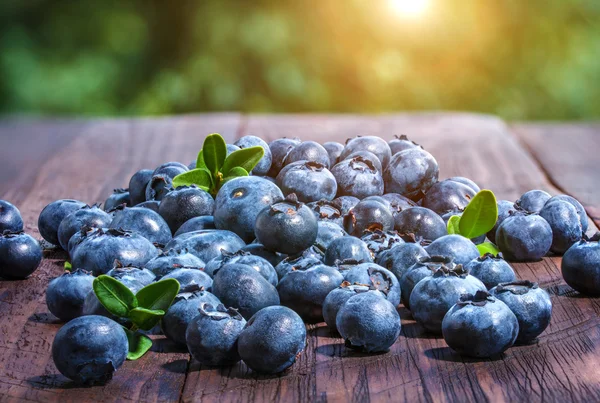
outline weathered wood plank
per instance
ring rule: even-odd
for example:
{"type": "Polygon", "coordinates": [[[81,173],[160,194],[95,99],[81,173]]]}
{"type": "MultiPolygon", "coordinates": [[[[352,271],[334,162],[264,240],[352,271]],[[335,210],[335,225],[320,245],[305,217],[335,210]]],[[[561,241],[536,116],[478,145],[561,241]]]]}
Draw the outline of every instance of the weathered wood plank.
{"type": "MultiPolygon", "coordinates": [[[[535,345],[513,347],[496,360],[475,360],[462,358],[447,347],[443,339],[428,335],[414,322],[406,309],[401,308],[403,326],[402,335],[389,353],[377,355],[358,354],[345,348],[342,341],[322,324],[310,328],[308,346],[299,362],[287,372],[277,377],[262,377],[249,372],[243,364],[227,369],[203,368],[192,362],[183,395],[185,401],[251,401],[258,400],[299,401],[308,399],[322,401],[486,401],[567,401],[596,400],[600,398],[600,373],[594,364],[599,353],[600,323],[598,317],[600,306],[597,299],[581,298],[561,281],[558,258],[545,258],[542,262],[514,265],[519,277],[538,281],[550,292],[555,308],[551,325],[535,345]]],[[[497,118],[465,114],[420,114],[369,117],[345,116],[250,116],[242,134],[256,134],[268,141],[283,136],[320,141],[341,141],[358,134],[374,134],[390,140],[394,134],[407,134],[433,153],[440,165],[442,178],[457,175],[468,176],[484,187],[492,189],[500,197],[514,200],[525,191],[536,188],[557,192],[534,161],[509,132],[505,124],[497,118]]]]}
{"type": "MultiPolygon", "coordinates": [[[[194,159],[206,134],[219,130],[227,139],[234,139],[241,117],[235,113],[172,118],[131,120],[99,120],[65,124],[64,131],[77,131],[76,136],[66,136],[70,141],[57,140],[58,145],[45,152],[33,150],[39,157],[37,163],[17,165],[28,182],[2,182],[0,190],[3,199],[17,200],[29,232],[39,238],[36,226],[38,214],[46,204],[56,199],[70,197],[91,203],[104,201],[113,188],[126,186],[130,176],[138,169],[154,167],[164,162],[175,160],[187,163],[194,159]]],[[[112,381],[104,387],[78,388],[57,372],[51,358],[51,346],[55,333],[61,325],[47,310],[45,303],[45,290],[49,281],[61,273],[65,253],[52,253],[29,279],[22,281],[0,281],[0,396],[17,401],[81,401],[98,400],[175,401],[179,399],[185,380],[189,357],[186,352],[164,353],[173,350],[172,346],[159,337],[154,350],[136,362],[126,362],[112,381]]],[[[9,133],[31,133],[33,139],[39,134],[51,136],[62,130],[60,124],[50,126],[52,131],[44,133],[44,124],[30,123],[13,124],[9,133]]],[[[40,143],[28,144],[23,145],[37,149],[40,143]]],[[[0,134],[10,136],[3,125],[0,134]]]]}
{"type": "Polygon", "coordinates": [[[597,163],[600,153],[600,124],[573,124],[539,123],[533,124],[525,123],[511,126],[514,132],[533,156],[537,159],[553,183],[565,192],[577,198],[584,206],[596,225],[600,225],[600,179],[597,170],[597,163]]]}

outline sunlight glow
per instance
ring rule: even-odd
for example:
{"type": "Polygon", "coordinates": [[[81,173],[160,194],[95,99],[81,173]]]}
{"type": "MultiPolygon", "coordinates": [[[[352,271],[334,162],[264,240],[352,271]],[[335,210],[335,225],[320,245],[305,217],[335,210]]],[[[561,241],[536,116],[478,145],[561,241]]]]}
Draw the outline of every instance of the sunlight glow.
{"type": "Polygon", "coordinates": [[[390,6],[398,15],[406,17],[411,17],[413,18],[418,17],[425,13],[428,8],[430,4],[430,0],[388,0],[390,6]]]}

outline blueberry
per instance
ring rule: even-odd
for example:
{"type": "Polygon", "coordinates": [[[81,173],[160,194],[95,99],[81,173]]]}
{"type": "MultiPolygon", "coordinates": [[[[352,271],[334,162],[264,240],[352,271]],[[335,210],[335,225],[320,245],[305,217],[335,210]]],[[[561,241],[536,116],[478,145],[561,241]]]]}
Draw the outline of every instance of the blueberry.
{"type": "Polygon", "coordinates": [[[415,320],[427,330],[434,333],[442,333],[442,321],[445,315],[459,299],[462,294],[474,294],[478,291],[486,291],[485,285],[478,279],[470,275],[460,264],[451,269],[443,266],[436,270],[432,276],[425,277],[417,283],[410,294],[410,309],[415,320]]]}
{"type": "Polygon", "coordinates": [[[197,257],[205,263],[220,255],[222,250],[225,250],[234,253],[246,245],[243,240],[233,232],[224,230],[202,230],[182,234],[175,238],[165,246],[165,249],[171,249],[186,250],[197,257]]]}
{"type": "Polygon", "coordinates": [[[340,204],[334,201],[333,201],[323,199],[318,201],[309,203],[307,205],[313,212],[316,218],[320,222],[329,222],[333,223],[337,225],[341,228],[343,228],[343,217],[340,204]]]}
{"type": "MultiPolygon", "coordinates": [[[[69,256],[73,256],[74,251],[76,247],[82,243],[86,238],[99,230],[99,228],[93,228],[84,226],[69,239],[67,250],[69,256]]],[[[102,231],[106,231],[109,228],[102,228],[102,231]]]]}
{"type": "Polygon", "coordinates": [[[337,314],[336,319],[337,330],[345,341],[347,347],[370,353],[387,351],[395,342],[399,336],[401,329],[400,317],[394,305],[377,293],[365,292],[352,296],[342,305],[337,314]]]}
{"type": "Polygon", "coordinates": [[[60,246],[58,236],[58,229],[60,224],[65,217],[85,206],[85,203],[76,200],[68,199],[62,199],[53,202],[44,207],[40,214],[38,221],[38,227],[40,234],[45,240],[54,245],[60,246]]]}
{"type": "Polygon", "coordinates": [[[546,220],[552,229],[553,238],[550,250],[557,254],[562,254],[574,244],[582,239],[583,234],[579,217],[576,208],[571,204],[565,201],[558,200],[551,203],[547,203],[540,211],[540,216],[546,220]]]}
{"type": "Polygon", "coordinates": [[[130,198],[130,194],[128,189],[118,188],[119,189],[114,189],[113,193],[108,197],[104,204],[104,210],[108,212],[112,210],[116,207],[122,205],[131,206],[130,198]]]}
{"type": "Polygon", "coordinates": [[[46,291],[46,303],[49,311],[55,316],[63,321],[68,321],[77,317],[82,316],[85,298],[92,289],[92,285],[94,278],[91,274],[82,270],[78,269],[71,272],[66,272],[51,281],[50,282],[46,291]]]}
{"type": "Polygon", "coordinates": [[[375,257],[377,259],[381,253],[392,248],[404,243],[404,240],[400,237],[396,231],[385,231],[377,230],[371,231],[367,230],[361,238],[367,245],[369,249],[375,257]]]}
{"type": "Polygon", "coordinates": [[[217,195],[214,215],[215,225],[218,229],[226,229],[234,232],[238,235],[246,242],[252,241],[255,237],[254,229],[257,216],[262,209],[282,200],[284,197],[279,188],[274,184],[266,180],[252,176],[236,178],[227,182],[222,186],[217,195]]]}
{"type": "Polygon", "coordinates": [[[512,212],[516,211],[516,207],[515,207],[514,203],[506,200],[500,200],[497,202],[498,212],[498,218],[494,226],[486,235],[489,240],[494,243],[497,242],[495,238],[497,229],[502,223],[505,219],[511,215],[511,210],[512,212]]]}
{"type": "Polygon", "coordinates": [[[393,156],[394,155],[409,148],[422,148],[420,145],[413,141],[409,140],[407,136],[403,135],[399,136],[395,135],[395,139],[389,141],[388,144],[390,147],[393,156]]]}
{"type": "MultiPolygon", "coordinates": [[[[441,216],[444,221],[444,222],[447,227],[448,222],[452,216],[457,216],[461,217],[463,215],[463,211],[449,211],[441,216]]],[[[483,234],[475,238],[471,238],[471,241],[476,245],[483,243],[486,239],[486,234],[483,234]]]]}
{"type": "Polygon", "coordinates": [[[389,200],[385,198],[381,195],[370,195],[372,196],[368,196],[361,200],[362,201],[375,201],[379,203],[384,205],[388,211],[392,212],[392,206],[389,200]]]}
{"type": "Polygon", "coordinates": [[[0,233],[6,231],[14,232],[18,232],[23,230],[23,222],[20,211],[19,212],[18,208],[9,202],[4,200],[0,200],[0,233]]]}
{"type": "Polygon", "coordinates": [[[542,190],[530,190],[522,195],[515,203],[517,207],[531,213],[539,213],[548,200],[552,197],[550,194],[542,190]]]}
{"type": "Polygon", "coordinates": [[[207,291],[199,290],[191,292],[185,292],[178,294],[162,319],[160,324],[163,332],[166,337],[180,346],[186,346],[186,330],[188,326],[199,313],[199,308],[204,304],[210,304],[217,307],[221,302],[216,296],[207,291]]]}
{"type": "Polygon", "coordinates": [[[29,235],[22,232],[16,232],[4,231],[0,236],[0,277],[7,279],[25,279],[37,269],[42,259],[42,250],[39,242],[29,235]]]}
{"type": "Polygon", "coordinates": [[[258,163],[251,172],[253,175],[262,176],[267,175],[271,166],[272,162],[272,156],[271,151],[269,145],[265,141],[258,137],[250,135],[246,135],[237,140],[234,144],[235,145],[242,149],[251,147],[256,146],[261,146],[264,150],[264,155],[258,163]]]}
{"type": "Polygon", "coordinates": [[[244,318],[249,318],[263,308],[274,305],[280,305],[280,299],[275,287],[271,284],[259,273],[253,267],[243,264],[226,264],[216,272],[213,282],[213,293],[226,305],[238,309],[244,318]]]}
{"type": "Polygon", "coordinates": [[[384,187],[383,179],[380,172],[373,165],[370,161],[366,160],[359,156],[350,159],[346,159],[333,166],[331,171],[337,183],[337,195],[350,196],[354,196],[360,199],[373,195],[383,195],[384,187]]]}
{"type": "Polygon", "coordinates": [[[153,175],[166,175],[173,179],[176,176],[189,170],[186,165],[179,162],[175,162],[171,161],[173,162],[168,162],[163,164],[158,167],[153,171],[153,175]]]}
{"type": "Polygon", "coordinates": [[[156,212],[157,214],[159,211],[160,201],[156,200],[148,200],[150,201],[145,201],[136,205],[136,207],[142,208],[146,208],[156,212]]]}
{"type": "Polygon", "coordinates": [[[401,296],[401,291],[399,282],[395,275],[390,271],[374,263],[362,263],[353,267],[343,275],[345,280],[353,284],[363,284],[368,286],[381,292],[389,302],[393,304],[395,307],[399,305],[401,296]]]}
{"type": "Polygon", "coordinates": [[[369,286],[363,285],[352,285],[349,281],[344,281],[339,287],[331,291],[324,300],[322,308],[323,313],[323,317],[328,327],[333,331],[337,331],[336,317],[342,305],[351,297],[359,293],[370,292],[368,291],[379,293],[377,290],[372,290],[369,286]]]}
{"type": "Polygon", "coordinates": [[[76,382],[87,385],[103,384],[112,379],[113,374],[123,363],[127,356],[129,346],[127,336],[121,325],[105,317],[93,315],[80,317],[72,320],[60,328],[55,337],[52,346],[52,353],[54,364],[63,375],[76,382]]]}
{"type": "Polygon", "coordinates": [[[215,201],[209,193],[195,186],[179,187],[165,195],[160,204],[159,212],[169,226],[172,233],[175,233],[183,223],[192,218],[200,216],[212,215],[215,208],[215,201]]]}
{"type": "Polygon", "coordinates": [[[502,258],[501,253],[499,256],[495,256],[487,252],[486,254],[475,259],[468,263],[465,267],[471,275],[482,281],[489,290],[501,283],[508,283],[516,280],[516,276],[512,267],[502,258]]]}
{"type": "Polygon", "coordinates": [[[340,161],[344,159],[349,155],[357,151],[365,150],[375,154],[380,161],[383,168],[385,169],[390,161],[392,154],[390,147],[386,141],[376,136],[359,136],[347,140],[343,151],[340,157],[340,161]]]}
{"type": "Polygon", "coordinates": [[[406,209],[416,206],[416,203],[410,199],[397,193],[385,193],[382,197],[389,202],[390,206],[390,210],[394,217],[401,212],[406,209]]]}
{"type": "Polygon", "coordinates": [[[229,366],[234,364],[241,360],[238,350],[238,337],[246,324],[246,320],[240,315],[238,311],[232,308],[227,309],[221,304],[214,306],[210,304],[203,304],[199,309],[199,314],[188,324],[185,336],[188,349],[193,358],[202,365],[213,366],[229,366]]]}
{"type": "Polygon", "coordinates": [[[212,229],[216,229],[214,222],[214,217],[211,215],[207,215],[203,216],[199,216],[191,218],[184,222],[175,233],[174,236],[177,236],[183,233],[202,230],[212,229]]]}
{"type": "Polygon", "coordinates": [[[289,308],[282,306],[272,306],[261,309],[250,319],[238,337],[238,351],[245,364],[255,372],[270,374],[279,373],[290,367],[294,363],[306,346],[306,328],[300,316],[289,308]]]}
{"type": "Polygon", "coordinates": [[[435,183],[426,193],[422,203],[423,206],[432,210],[441,215],[450,211],[460,211],[465,209],[477,192],[469,186],[462,183],[448,179],[443,181],[435,183]]]}
{"type": "Polygon", "coordinates": [[[258,214],[255,226],[255,234],[258,241],[264,245],[267,249],[284,254],[296,254],[301,252],[311,246],[316,241],[318,229],[317,220],[310,209],[302,203],[298,201],[294,194],[290,194],[284,201],[278,202],[264,209],[258,214]]]}
{"type": "Polygon", "coordinates": [[[557,195],[548,200],[546,204],[549,204],[555,201],[565,201],[571,204],[576,208],[580,221],[583,233],[586,233],[588,229],[588,219],[587,214],[584,208],[579,201],[572,197],[568,195],[557,195]]]}
{"type": "Polygon", "coordinates": [[[257,243],[252,243],[244,246],[241,250],[262,258],[269,262],[274,268],[276,266],[287,256],[276,252],[273,252],[265,248],[263,244],[257,243]]]}
{"type": "Polygon", "coordinates": [[[459,301],[450,309],[443,319],[442,328],[443,337],[450,348],[462,355],[480,358],[487,358],[501,353],[513,345],[519,331],[519,324],[516,317],[505,303],[484,291],[478,291],[474,295],[470,293],[461,296],[459,301]]]}
{"type": "Polygon", "coordinates": [[[284,166],[284,161],[288,154],[293,148],[301,143],[299,139],[279,138],[269,143],[269,147],[271,152],[272,157],[272,161],[271,166],[269,170],[268,175],[272,177],[276,177],[284,166]]]}
{"type": "Polygon", "coordinates": [[[161,245],[167,244],[172,238],[170,228],[163,218],[157,213],[147,208],[135,207],[121,209],[115,212],[115,215],[108,228],[122,229],[135,232],[152,242],[161,245]]]}
{"type": "Polygon", "coordinates": [[[512,214],[510,217],[506,218],[498,228],[496,234],[496,244],[507,260],[516,261],[535,261],[539,260],[548,253],[551,247],[553,238],[552,229],[546,220],[535,214],[530,215],[522,214],[512,214]]]}
{"type": "Polygon", "coordinates": [[[431,187],[438,180],[439,170],[437,162],[431,154],[420,148],[411,148],[398,153],[393,156],[383,175],[386,193],[398,193],[415,201],[420,199],[431,187]]]}
{"type": "Polygon", "coordinates": [[[204,267],[205,263],[197,257],[186,250],[176,250],[171,249],[159,252],[158,256],[152,259],[146,263],[145,268],[151,271],[159,278],[166,275],[171,272],[180,267],[204,267]]]}
{"type": "Polygon", "coordinates": [[[375,262],[389,270],[400,280],[403,274],[416,263],[420,262],[421,257],[422,258],[430,257],[422,246],[416,243],[404,243],[400,244],[396,244],[390,249],[380,254],[375,262]]]}
{"type": "Polygon", "coordinates": [[[332,142],[324,142],[323,147],[327,150],[329,157],[329,166],[332,167],[336,164],[344,148],[344,146],[337,142],[332,142]]]}
{"type": "Polygon", "coordinates": [[[68,250],[68,243],[71,237],[84,226],[95,228],[101,228],[108,227],[112,220],[111,216],[96,206],[85,206],[68,215],[62,220],[58,228],[57,234],[60,246],[65,250],[68,250]]]}
{"type": "Polygon", "coordinates": [[[336,263],[337,260],[342,261],[347,259],[351,259],[366,263],[374,261],[372,255],[365,242],[352,236],[343,236],[345,237],[338,238],[332,241],[326,251],[324,262],[328,265],[332,265],[336,263]]]}
{"type": "Polygon", "coordinates": [[[300,201],[305,202],[311,202],[323,199],[332,200],[336,197],[337,183],[335,178],[325,165],[310,161],[303,164],[300,164],[289,169],[281,181],[281,189],[286,196],[294,192],[300,201]]]}
{"type": "Polygon", "coordinates": [[[404,271],[399,279],[401,291],[401,299],[406,308],[410,310],[410,300],[411,294],[415,286],[424,278],[432,276],[434,272],[443,267],[445,267],[448,271],[454,269],[456,265],[452,263],[452,259],[444,256],[425,256],[418,259],[418,261],[404,271]]]}
{"type": "Polygon", "coordinates": [[[289,171],[298,167],[304,165],[309,161],[305,160],[301,160],[289,164],[289,165],[284,166],[276,177],[275,180],[275,184],[281,189],[282,185],[283,180],[289,171]]]}
{"type": "Polygon", "coordinates": [[[88,236],[74,250],[71,263],[73,267],[80,268],[91,272],[97,276],[108,272],[113,266],[115,260],[119,260],[124,266],[131,265],[137,267],[143,267],[148,261],[157,256],[158,252],[152,243],[140,235],[129,231],[125,231],[114,229],[108,229],[107,231],[99,230],[88,236]]]}
{"type": "Polygon", "coordinates": [[[480,256],[480,254],[476,246],[468,239],[459,235],[454,234],[443,236],[433,241],[430,245],[425,248],[429,255],[446,256],[453,258],[453,262],[456,264],[462,264],[464,265],[468,263],[472,260],[480,256]]]}
{"type": "MultiPolygon", "coordinates": [[[[592,296],[600,296],[600,245],[598,240],[592,241],[580,241],[569,248],[562,258],[561,267],[562,274],[564,279],[567,284],[580,293],[592,296]]],[[[597,238],[596,235],[593,239],[597,238]]]]}
{"type": "Polygon", "coordinates": [[[366,150],[359,150],[361,151],[356,151],[338,160],[338,162],[342,162],[347,160],[351,160],[360,157],[364,161],[376,169],[379,173],[383,172],[382,164],[379,158],[373,153],[366,150]]]}
{"type": "Polygon", "coordinates": [[[192,287],[196,286],[205,290],[211,290],[213,283],[212,278],[200,268],[196,267],[186,267],[177,268],[162,277],[162,279],[174,278],[180,283],[180,290],[188,290],[192,287]]]}
{"type": "Polygon", "coordinates": [[[341,284],[344,279],[341,273],[335,268],[321,264],[317,264],[305,270],[294,270],[288,273],[282,278],[277,287],[282,305],[292,309],[299,314],[304,321],[311,323],[321,322],[323,320],[322,305],[327,295],[341,284]]]}
{"type": "MultiPolygon", "coordinates": [[[[241,149],[239,146],[232,144],[226,144],[226,156],[228,156],[232,153],[241,149]]],[[[196,167],[194,164],[194,168],[196,167]]]]}
{"type": "Polygon", "coordinates": [[[152,177],[153,171],[148,169],[143,169],[136,172],[131,178],[129,182],[129,186],[130,200],[131,206],[135,206],[145,201],[146,201],[146,188],[152,177]]]}
{"type": "Polygon", "coordinates": [[[348,235],[339,225],[329,221],[318,221],[318,227],[317,238],[314,244],[323,251],[326,251],[329,246],[333,240],[343,237],[348,235]]]}
{"type": "Polygon", "coordinates": [[[525,280],[502,283],[493,288],[490,292],[494,297],[506,304],[515,315],[519,324],[519,332],[516,341],[518,343],[529,343],[534,340],[546,329],[550,322],[552,313],[552,303],[549,294],[535,283],[525,280]]]}
{"type": "Polygon", "coordinates": [[[275,267],[279,280],[280,280],[291,271],[300,271],[305,270],[316,265],[319,265],[323,263],[320,259],[309,252],[309,253],[301,255],[297,257],[287,257],[275,267]]]}
{"type": "Polygon", "coordinates": [[[117,261],[114,267],[105,274],[121,281],[138,282],[145,286],[155,281],[156,277],[155,274],[146,268],[142,268],[131,266],[123,266],[121,262],[117,261]]]}
{"type": "Polygon", "coordinates": [[[344,218],[344,226],[346,231],[351,235],[358,236],[362,236],[365,231],[368,230],[372,231],[376,229],[384,231],[392,230],[394,227],[394,219],[391,213],[387,207],[381,203],[371,200],[363,200],[356,205],[344,218]]]}
{"type": "Polygon", "coordinates": [[[452,177],[447,179],[447,180],[461,183],[468,186],[469,187],[476,193],[478,193],[481,189],[475,182],[468,178],[464,177],[456,176],[457,177],[452,177]]]}
{"type": "Polygon", "coordinates": [[[174,189],[173,187],[172,178],[167,175],[163,174],[161,175],[153,175],[147,185],[145,193],[146,201],[161,201],[165,195],[174,189]]]}
{"type": "Polygon", "coordinates": [[[361,200],[353,196],[341,196],[336,198],[332,201],[339,207],[340,213],[344,216],[348,214],[360,201],[361,200]]]}
{"type": "Polygon", "coordinates": [[[284,161],[284,167],[292,163],[303,160],[317,163],[322,165],[326,168],[329,168],[329,155],[326,149],[318,143],[313,141],[304,141],[292,149],[287,155],[284,161]]]}
{"type": "Polygon", "coordinates": [[[433,241],[447,235],[447,227],[442,218],[436,213],[428,208],[415,206],[406,209],[397,214],[394,219],[394,229],[401,234],[413,234],[417,237],[433,241]]]}
{"type": "Polygon", "coordinates": [[[209,276],[214,277],[215,272],[227,264],[243,264],[253,268],[270,283],[274,286],[277,286],[278,280],[277,274],[273,266],[266,260],[258,256],[255,256],[247,252],[241,250],[234,253],[230,253],[223,250],[221,255],[213,259],[206,265],[205,270],[209,276]]]}

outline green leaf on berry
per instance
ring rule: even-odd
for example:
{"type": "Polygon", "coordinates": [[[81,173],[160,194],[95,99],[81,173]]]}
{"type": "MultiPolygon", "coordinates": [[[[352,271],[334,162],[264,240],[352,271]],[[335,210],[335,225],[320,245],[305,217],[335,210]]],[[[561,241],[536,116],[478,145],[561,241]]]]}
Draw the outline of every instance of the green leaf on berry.
{"type": "Polygon", "coordinates": [[[495,196],[492,191],[484,189],[477,193],[465,209],[459,222],[459,229],[462,236],[472,239],[485,234],[493,228],[496,223],[498,216],[497,202],[495,196]]]}
{"type": "Polygon", "coordinates": [[[176,188],[180,186],[188,186],[195,185],[204,190],[209,191],[213,187],[212,176],[210,172],[207,168],[197,168],[178,175],[173,179],[173,187],[176,188]]]}
{"type": "Polygon", "coordinates": [[[129,318],[135,326],[136,326],[140,329],[148,331],[154,327],[160,320],[164,316],[165,312],[162,310],[154,310],[138,307],[133,309],[129,313],[129,318]]]}
{"type": "Polygon", "coordinates": [[[500,252],[496,245],[490,242],[486,242],[476,245],[476,246],[479,251],[481,256],[485,255],[487,253],[493,254],[493,255],[497,256],[500,252]]]}
{"type": "Polygon", "coordinates": [[[214,179],[226,160],[227,149],[225,141],[221,135],[216,133],[213,133],[206,137],[203,146],[202,154],[206,167],[212,175],[214,179]]]}
{"type": "Polygon", "coordinates": [[[118,280],[106,275],[101,275],[93,280],[93,289],[100,303],[112,314],[118,317],[127,318],[130,310],[134,309],[139,305],[136,297],[131,290],[118,280]]]}
{"type": "Polygon", "coordinates": [[[196,164],[196,168],[207,168],[204,159],[203,150],[200,150],[197,157],[196,164]]]}
{"type": "Polygon", "coordinates": [[[72,266],[70,262],[69,261],[65,261],[64,264],[64,269],[68,271],[72,271],[72,266]]]}
{"type": "Polygon", "coordinates": [[[178,281],[174,279],[164,279],[157,282],[152,283],[139,290],[136,295],[139,307],[154,311],[160,310],[166,312],[172,303],[180,288],[180,285],[178,281]]]}
{"type": "Polygon", "coordinates": [[[223,183],[224,183],[232,179],[234,179],[238,177],[248,176],[249,175],[247,171],[244,168],[240,167],[234,167],[229,171],[224,179],[223,178],[223,183]]]}
{"type": "Polygon", "coordinates": [[[448,221],[447,226],[447,230],[448,234],[460,234],[459,225],[460,220],[460,216],[456,215],[452,215],[448,221]]]}
{"type": "Polygon", "coordinates": [[[153,342],[150,338],[145,335],[138,332],[135,332],[123,327],[128,339],[129,349],[127,356],[127,360],[136,360],[142,357],[151,347],[153,342]]]}
{"type": "Polygon", "coordinates": [[[221,170],[221,172],[227,172],[227,173],[236,167],[241,167],[247,172],[251,172],[253,168],[257,165],[264,155],[264,149],[259,146],[254,146],[238,150],[237,150],[232,153],[226,158],[221,170]]]}

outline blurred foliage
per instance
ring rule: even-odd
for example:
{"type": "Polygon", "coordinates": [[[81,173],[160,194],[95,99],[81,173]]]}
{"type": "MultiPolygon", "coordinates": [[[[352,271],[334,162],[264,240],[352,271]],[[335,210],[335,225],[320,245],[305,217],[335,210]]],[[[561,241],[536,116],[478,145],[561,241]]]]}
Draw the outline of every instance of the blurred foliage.
{"type": "Polygon", "coordinates": [[[139,115],[231,110],[251,112],[382,112],[431,109],[482,111],[513,119],[587,119],[600,117],[600,0],[431,0],[431,7],[423,16],[411,18],[393,11],[390,0],[252,1],[207,0],[91,0],[87,1],[7,0],[0,2],[0,113],[116,115],[139,115]]]}

